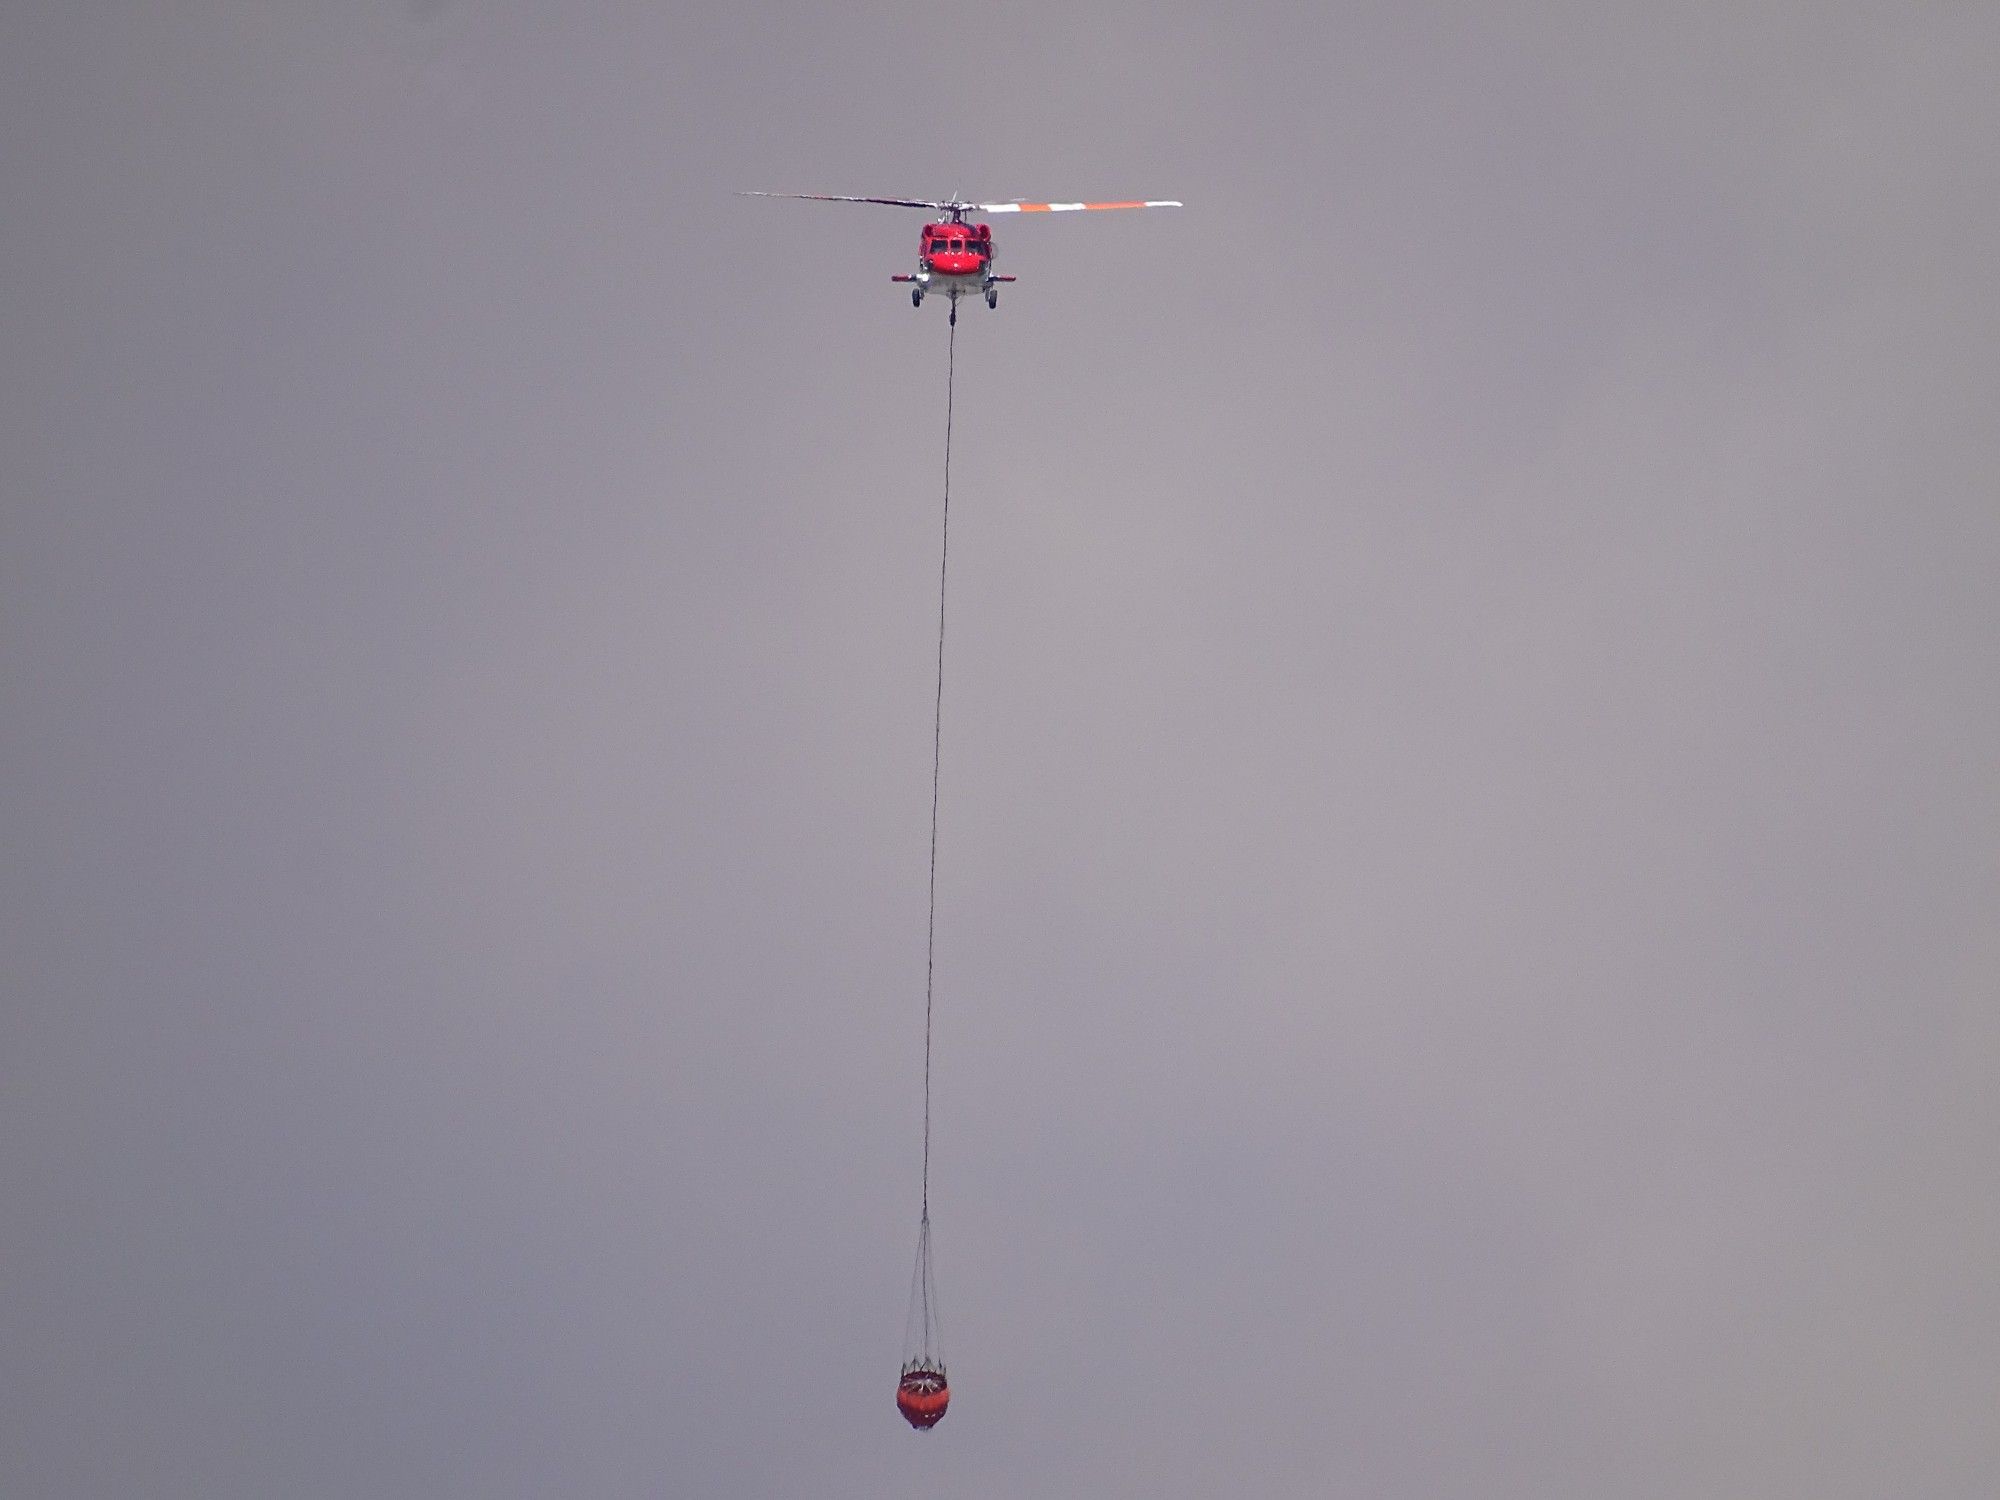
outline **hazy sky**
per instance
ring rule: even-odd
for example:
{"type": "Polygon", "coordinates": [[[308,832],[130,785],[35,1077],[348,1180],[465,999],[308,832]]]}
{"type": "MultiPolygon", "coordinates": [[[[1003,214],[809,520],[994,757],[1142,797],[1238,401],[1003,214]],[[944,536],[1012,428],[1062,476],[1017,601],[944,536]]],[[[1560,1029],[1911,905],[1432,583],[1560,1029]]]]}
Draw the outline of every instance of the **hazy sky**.
{"type": "Polygon", "coordinates": [[[1990,4],[1026,5],[675,3],[91,6],[19,0],[0,11],[0,987],[0,1493],[19,1500],[1274,1496],[1425,1500],[1989,1500],[2000,1481],[2000,206],[2000,10],[1990,4]],[[996,222],[1009,292],[961,322],[943,799],[933,1217],[954,1407],[916,1436],[890,1404],[915,1233],[944,309],[907,306],[919,213],[737,198],[737,188],[931,196],[1184,198],[1184,211],[996,222]]]}

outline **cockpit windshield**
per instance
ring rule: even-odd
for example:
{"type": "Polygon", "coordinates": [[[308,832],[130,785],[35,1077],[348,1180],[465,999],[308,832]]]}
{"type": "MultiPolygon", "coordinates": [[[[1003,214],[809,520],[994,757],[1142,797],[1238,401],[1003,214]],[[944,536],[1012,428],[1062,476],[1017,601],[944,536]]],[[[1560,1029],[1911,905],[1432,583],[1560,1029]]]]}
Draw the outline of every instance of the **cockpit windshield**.
{"type": "Polygon", "coordinates": [[[986,252],[986,246],[972,232],[962,229],[941,229],[927,238],[925,249],[926,253],[933,256],[983,256],[986,252]]]}

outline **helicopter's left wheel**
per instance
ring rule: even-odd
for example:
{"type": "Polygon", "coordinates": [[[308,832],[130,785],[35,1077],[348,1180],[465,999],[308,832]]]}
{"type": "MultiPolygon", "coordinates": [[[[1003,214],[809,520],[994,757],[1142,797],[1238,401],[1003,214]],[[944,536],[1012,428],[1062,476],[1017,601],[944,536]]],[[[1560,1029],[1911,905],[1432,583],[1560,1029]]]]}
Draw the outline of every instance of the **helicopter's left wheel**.
{"type": "Polygon", "coordinates": [[[997,309],[997,288],[989,288],[985,294],[986,303],[989,309],[997,309]]]}

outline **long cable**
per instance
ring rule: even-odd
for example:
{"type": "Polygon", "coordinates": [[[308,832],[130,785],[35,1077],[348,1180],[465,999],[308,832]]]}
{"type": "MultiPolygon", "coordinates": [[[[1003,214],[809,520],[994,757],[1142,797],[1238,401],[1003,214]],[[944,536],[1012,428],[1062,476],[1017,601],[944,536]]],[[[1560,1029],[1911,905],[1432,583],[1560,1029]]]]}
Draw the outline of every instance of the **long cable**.
{"type": "Polygon", "coordinates": [[[934,991],[937,860],[941,770],[941,737],[948,565],[950,459],[955,373],[955,302],[948,340],[947,415],[945,434],[934,740],[933,793],[930,835],[929,903],[927,942],[922,1191],[921,1224],[928,1235],[928,1170],[930,1157],[932,1020],[934,991]]]}

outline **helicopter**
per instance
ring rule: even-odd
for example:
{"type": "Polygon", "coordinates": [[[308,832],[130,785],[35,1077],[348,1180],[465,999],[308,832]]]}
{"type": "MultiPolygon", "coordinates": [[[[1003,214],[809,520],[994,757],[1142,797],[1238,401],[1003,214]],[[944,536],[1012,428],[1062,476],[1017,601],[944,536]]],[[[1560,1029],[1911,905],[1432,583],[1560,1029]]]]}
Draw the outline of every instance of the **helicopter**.
{"type": "Polygon", "coordinates": [[[761,192],[745,192],[743,196],[873,204],[928,210],[944,216],[922,226],[917,272],[892,276],[892,281],[910,285],[912,306],[920,309],[927,294],[949,298],[951,323],[956,324],[958,300],[964,296],[983,295],[989,309],[997,308],[999,285],[1017,280],[993,270],[997,246],[989,224],[968,222],[967,214],[1052,213],[1182,207],[1176,200],[1100,202],[1032,203],[1017,200],[983,204],[958,201],[761,192]]]}

